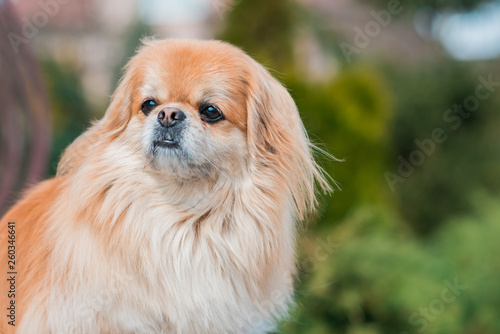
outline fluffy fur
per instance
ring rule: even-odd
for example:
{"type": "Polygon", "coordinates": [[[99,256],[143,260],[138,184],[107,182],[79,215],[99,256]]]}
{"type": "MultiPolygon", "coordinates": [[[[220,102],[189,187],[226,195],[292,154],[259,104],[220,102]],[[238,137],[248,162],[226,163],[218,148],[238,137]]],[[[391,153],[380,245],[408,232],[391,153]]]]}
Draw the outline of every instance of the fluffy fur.
{"type": "MultiPolygon", "coordinates": [[[[276,320],[285,315],[292,300],[295,253],[296,223],[316,206],[315,183],[328,190],[324,176],[312,158],[310,145],[295,105],[287,90],[260,65],[238,49],[220,41],[170,40],[147,40],[127,66],[104,117],[67,148],[60,162],[57,176],[36,186],[2,218],[0,236],[1,253],[6,252],[7,221],[16,221],[17,280],[16,285],[16,327],[8,326],[4,313],[8,303],[5,279],[1,279],[2,318],[0,332],[29,334],[54,333],[267,333],[275,328],[276,320]],[[178,148],[157,148],[152,143],[156,132],[158,113],[166,107],[176,107],[187,115],[178,148]],[[217,104],[226,119],[215,123],[205,122],[199,113],[200,104],[217,104]],[[147,115],[141,111],[141,105],[146,98],[154,98],[159,105],[147,115]]],[[[2,254],[2,277],[7,270],[5,258],[2,254]]]]}

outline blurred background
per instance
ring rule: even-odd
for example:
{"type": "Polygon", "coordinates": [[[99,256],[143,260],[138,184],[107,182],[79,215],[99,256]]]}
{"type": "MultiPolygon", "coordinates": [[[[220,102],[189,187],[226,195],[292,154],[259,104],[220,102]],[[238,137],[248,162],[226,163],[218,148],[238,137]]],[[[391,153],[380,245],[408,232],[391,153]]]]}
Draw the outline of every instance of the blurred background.
{"type": "Polygon", "coordinates": [[[297,104],[312,140],[344,162],[320,161],[342,189],[322,199],[322,208],[315,221],[305,227],[300,240],[300,274],[297,280],[297,304],[289,318],[281,324],[280,333],[313,334],[333,333],[366,334],[454,333],[481,334],[500,333],[500,209],[500,112],[500,1],[488,0],[157,0],[0,0],[0,214],[5,212],[27,186],[54,174],[61,151],[95,120],[103,115],[123,66],[137,47],[142,36],[220,38],[240,47],[263,64],[288,87],[297,104]]]}

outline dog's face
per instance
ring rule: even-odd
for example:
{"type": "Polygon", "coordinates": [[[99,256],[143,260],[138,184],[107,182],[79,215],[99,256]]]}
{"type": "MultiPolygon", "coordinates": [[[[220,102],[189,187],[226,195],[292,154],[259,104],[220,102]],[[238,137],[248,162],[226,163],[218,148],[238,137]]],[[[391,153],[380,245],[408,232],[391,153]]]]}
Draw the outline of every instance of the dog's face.
{"type": "Polygon", "coordinates": [[[131,119],[126,130],[128,136],[135,138],[141,145],[143,153],[152,167],[180,179],[189,178],[198,178],[223,173],[230,175],[241,172],[248,155],[246,134],[247,126],[247,99],[250,71],[242,53],[221,43],[208,43],[194,44],[175,41],[169,41],[147,46],[135,57],[130,65],[128,75],[132,77],[131,103],[130,107],[131,119]]]}
{"type": "MultiPolygon", "coordinates": [[[[109,117],[127,124],[123,135],[128,139],[140,144],[143,153],[150,167],[182,181],[223,175],[233,177],[246,171],[251,153],[249,143],[265,136],[265,129],[276,129],[272,135],[276,137],[281,126],[292,121],[279,119],[274,123],[263,124],[266,111],[273,108],[271,99],[262,102],[261,110],[252,111],[254,99],[261,99],[258,90],[263,89],[269,96],[285,94],[284,99],[292,100],[279,83],[274,86],[274,79],[260,66],[238,49],[224,43],[212,41],[188,41],[172,40],[147,42],[127,66],[126,73],[113,98],[121,103],[108,111],[109,117]],[[251,112],[258,113],[256,120],[263,128],[252,137],[251,112]],[[261,81],[267,82],[267,88],[262,87],[261,81]]],[[[275,154],[277,147],[269,142],[262,143],[265,154],[275,154]]],[[[293,101],[280,107],[289,109],[294,106],[293,101]]],[[[296,135],[301,135],[299,127],[296,135]]]]}
{"type": "MultiPolygon", "coordinates": [[[[314,183],[315,177],[323,186],[328,187],[321,173],[311,156],[311,147],[294,102],[287,90],[260,65],[240,50],[223,42],[170,39],[158,41],[147,41],[126,67],[125,72],[104,118],[71,146],[62,158],[58,174],[66,174],[79,166],[84,158],[74,152],[91,150],[84,139],[93,138],[106,147],[113,143],[131,148],[135,160],[143,161],[152,172],[168,175],[168,179],[181,182],[198,181],[205,179],[214,180],[223,175],[229,181],[240,182],[249,176],[255,186],[281,197],[286,193],[292,198],[299,217],[315,204],[314,183]]],[[[99,150],[99,146],[94,145],[93,150],[99,150]]]]}

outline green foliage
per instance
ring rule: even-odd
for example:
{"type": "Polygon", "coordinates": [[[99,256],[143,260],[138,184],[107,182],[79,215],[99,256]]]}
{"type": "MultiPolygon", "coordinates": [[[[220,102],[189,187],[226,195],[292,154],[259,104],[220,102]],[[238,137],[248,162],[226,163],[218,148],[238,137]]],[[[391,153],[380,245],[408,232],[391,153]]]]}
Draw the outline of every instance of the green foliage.
{"type": "Polygon", "coordinates": [[[300,310],[283,328],[283,332],[300,334],[321,333],[368,333],[393,334],[425,332],[431,334],[464,333],[499,333],[500,321],[495,315],[500,305],[500,291],[496,286],[497,278],[500,273],[500,263],[490,256],[500,251],[500,244],[495,240],[500,232],[498,199],[491,199],[481,196],[474,201],[475,210],[473,214],[446,224],[434,237],[426,241],[417,240],[397,228],[400,224],[390,212],[370,207],[360,207],[339,226],[331,230],[329,237],[338,242],[337,251],[314,269],[299,292],[302,296],[300,310]]]}
{"type": "Polygon", "coordinates": [[[286,70],[293,59],[293,51],[292,38],[296,24],[296,9],[289,0],[275,0],[271,1],[263,0],[241,0],[226,19],[226,28],[220,38],[241,47],[260,62],[267,66],[271,66],[276,70],[286,70]]]}
{"type": "Polygon", "coordinates": [[[450,217],[467,211],[471,208],[466,197],[477,189],[486,188],[493,192],[500,190],[500,180],[496,177],[499,173],[492,166],[499,166],[498,147],[495,131],[485,131],[490,127],[499,122],[498,111],[498,100],[493,93],[489,99],[480,100],[477,110],[470,112],[470,116],[461,117],[459,113],[449,111],[475,95],[476,89],[480,84],[479,76],[488,78],[488,73],[475,73],[473,66],[445,61],[437,61],[415,69],[390,69],[390,80],[396,99],[396,108],[392,139],[395,151],[390,171],[396,173],[400,163],[398,156],[409,162],[411,155],[418,151],[424,152],[415,142],[431,140],[434,129],[442,129],[446,134],[446,140],[442,143],[435,143],[435,149],[426,154],[421,165],[414,165],[415,171],[394,187],[400,209],[406,221],[420,234],[428,234],[450,217]],[[450,115],[460,117],[461,123],[449,121],[450,115]]]}
{"type": "Polygon", "coordinates": [[[302,81],[296,78],[285,82],[296,102],[299,110],[313,142],[317,142],[338,158],[345,160],[341,163],[325,164],[326,170],[338,183],[342,190],[330,198],[324,214],[325,218],[315,225],[320,228],[341,218],[353,207],[363,202],[384,203],[390,200],[387,187],[383,178],[384,171],[388,169],[387,162],[391,117],[391,100],[386,83],[379,73],[371,67],[361,65],[346,69],[329,82],[318,84],[302,81]]]}

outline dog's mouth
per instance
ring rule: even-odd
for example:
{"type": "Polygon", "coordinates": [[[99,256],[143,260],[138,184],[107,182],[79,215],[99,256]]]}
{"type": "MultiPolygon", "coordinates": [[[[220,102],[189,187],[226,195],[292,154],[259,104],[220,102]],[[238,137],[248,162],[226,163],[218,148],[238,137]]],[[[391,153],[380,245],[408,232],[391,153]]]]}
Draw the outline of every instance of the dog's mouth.
{"type": "Polygon", "coordinates": [[[167,136],[167,137],[160,139],[154,140],[153,143],[154,148],[165,148],[170,149],[179,148],[179,142],[177,138],[167,136]]]}
{"type": "Polygon", "coordinates": [[[187,151],[186,153],[187,146],[185,141],[187,125],[179,124],[175,126],[165,127],[158,124],[154,129],[152,135],[149,140],[148,149],[148,155],[156,159],[165,159],[180,160],[184,161],[187,157],[187,151]]]}
{"type": "Polygon", "coordinates": [[[180,147],[181,133],[180,129],[158,129],[155,133],[153,140],[153,148],[155,152],[158,149],[177,149],[180,147]]]}
{"type": "Polygon", "coordinates": [[[172,137],[167,137],[162,139],[153,141],[153,144],[155,148],[159,147],[166,148],[178,148],[179,146],[179,141],[176,139],[172,137]]]}

